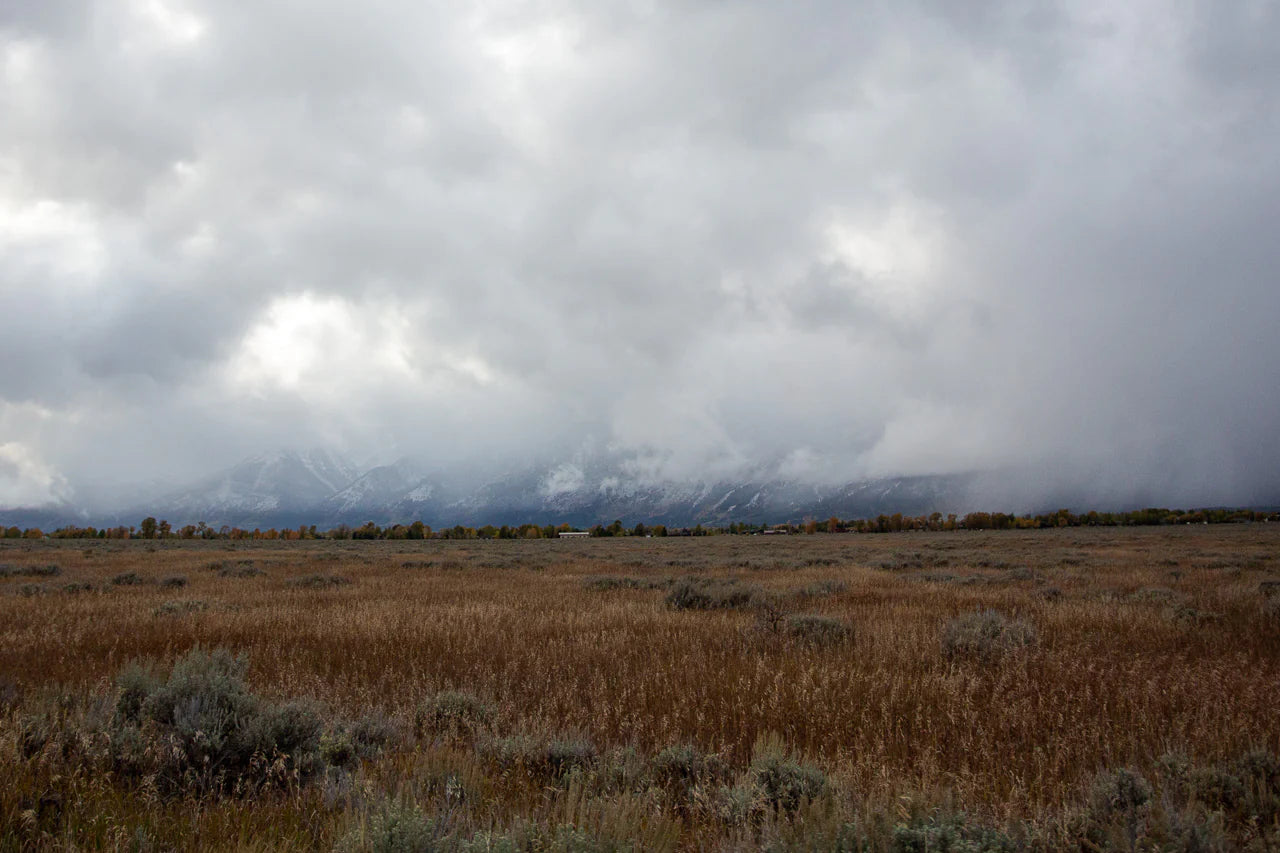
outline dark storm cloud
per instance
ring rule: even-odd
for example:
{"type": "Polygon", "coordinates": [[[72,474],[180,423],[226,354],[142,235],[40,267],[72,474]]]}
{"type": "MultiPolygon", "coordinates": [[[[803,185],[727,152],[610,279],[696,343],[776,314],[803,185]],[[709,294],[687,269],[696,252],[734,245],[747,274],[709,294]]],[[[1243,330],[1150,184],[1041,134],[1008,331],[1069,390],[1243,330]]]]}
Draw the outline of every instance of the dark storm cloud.
{"type": "Polygon", "coordinates": [[[1280,24],[1273,4],[1108,4],[802,3],[341,3],[232,5],[178,0],[0,4],[0,293],[10,310],[0,342],[0,443],[7,500],[38,499],[71,484],[126,477],[145,456],[152,471],[180,477],[276,444],[331,443],[368,457],[407,453],[444,458],[570,453],[583,445],[631,449],[649,476],[682,477],[776,463],[799,478],[848,479],[866,475],[996,470],[989,492],[1031,502],[1074,491],[1113,500],[1238,501],[1274,498],[1280,473],[1277,347],[1280,187],[1280,24]]]}

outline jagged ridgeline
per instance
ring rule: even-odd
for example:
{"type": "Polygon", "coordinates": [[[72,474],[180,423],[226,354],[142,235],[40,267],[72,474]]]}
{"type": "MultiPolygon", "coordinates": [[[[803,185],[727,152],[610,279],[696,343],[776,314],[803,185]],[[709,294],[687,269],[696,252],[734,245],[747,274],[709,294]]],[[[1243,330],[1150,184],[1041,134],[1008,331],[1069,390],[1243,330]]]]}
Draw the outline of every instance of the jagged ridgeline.
{"type": "Polygon", "coordinates": [[[613,456],[567,462],[552,461],[499,472],[437,468],[406,460],[362,469],[329,450],[260,454],[197,482],[135,497],[126,504],[83,505],[73,498],[58,505],[0,512],[0,524],[49,529],[70,524],[112,526],[153,514],[179,525],[203,521],[214,526],[262,527],[330,526],[374,521],[383,524],[420,520],[432,526],[517,524],[529,521],[586,526],[619,518],[637,522],[684,526],[839,517],[866,517],[886,513],[917,514],[961,508],[972,478],[961,476],[894,478],[822,486],[782,476],[769,465],[731,479],[657,479],[636,477],[627,459],[613,456]]]}

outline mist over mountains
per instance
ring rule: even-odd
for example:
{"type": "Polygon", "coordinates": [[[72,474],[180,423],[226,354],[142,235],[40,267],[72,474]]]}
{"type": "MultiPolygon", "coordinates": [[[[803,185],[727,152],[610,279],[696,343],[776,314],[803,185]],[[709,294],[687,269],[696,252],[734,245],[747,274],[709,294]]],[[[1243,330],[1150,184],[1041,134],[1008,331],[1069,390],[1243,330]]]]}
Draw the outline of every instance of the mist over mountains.
{"type": "MultiPolygon", "coordinates": [[[[177,525],[202,522],[245,528],[358,525],[371,520],[381,525],[421,520],[432,527],[566,523],[583,527],[620,519],[626,524],[707,525],[860,518],[897,513],[909,515],[976,511],[1043,512],[1059,508],[1121,510],[1151,506],[1208,507],[1146,486],[1120,492],[1083,477],[1072,488],[1052,487],[1046,473],[1032,470],[871,478],[823,482],[795,473],[785,458],[716,476],[679,478],[655,474],[644,458],[624,451],[590,450],[504,467],[481,467],[471,463],[440,465],[404,458],[384,464],[361,465],[332,450],[317,448],[254,455],[215,473],[178,486],[150,483],[98,495],[90,490],[38,506],[0,508],[0,524],[51,529],[66,525],[132,525],[150,515],[177,525]]],[[[1272,496],[1248,504],[1265,507],[1279,502],[1272,496]]]]}
{"type": "Polygon", "coordinates": [[[133,524],[148,514],[179,524],[200,522],[245,527],[356,524],[371,520],[382,524],[420,520],[432,526],[536,523],[566,523],[582,526],[614,520],[683,526],[828,518],[833,515],[845,518],[900,512],[909,514],[960,510],[969,504],[974,475],[885,478],[838,484],[816,484],[782,476],[779,465],[762,466],[738,478],[674,480],[653,478],[636,471],[636,459],[621,454],[579,454],[571,461],[551,461],[489,472],[427,466],[408,459],[362,469],[334,451],[316,449],[255,455],[227,469],[181,487],[116,504],[80,504],[73,498],[38,507],[0,510],[0,523],[49,527],[65,524],[133,524]]]}

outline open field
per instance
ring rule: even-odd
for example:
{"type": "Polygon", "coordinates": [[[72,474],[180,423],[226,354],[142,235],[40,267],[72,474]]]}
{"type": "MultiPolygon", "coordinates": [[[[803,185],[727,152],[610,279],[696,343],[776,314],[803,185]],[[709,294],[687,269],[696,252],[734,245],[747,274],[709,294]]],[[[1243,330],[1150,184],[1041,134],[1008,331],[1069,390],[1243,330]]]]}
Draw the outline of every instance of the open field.
{"type": "Polygon", "coordinates": [[[297,542],[51,541],[0,544],[0,849],[50,848],[193,849],[628,849],[1063,849],[1280,850],[1280,589],[1280,523],[1162,528],[556,541],[297,542]],[[195,689],[236,693],[234,665],[206,659],[171,677],[168,667],[196,646],[246,655],[245,694],[265,708],[305,698],[294,739],[256,740],[279,747],[240,766],[182,727],[214,705],[195,689]],[[117,673],[139,658],[155,661],[134,710],[124,710],[117,673]],[[165,688],[181,700],[153,713],[165,688]]]}

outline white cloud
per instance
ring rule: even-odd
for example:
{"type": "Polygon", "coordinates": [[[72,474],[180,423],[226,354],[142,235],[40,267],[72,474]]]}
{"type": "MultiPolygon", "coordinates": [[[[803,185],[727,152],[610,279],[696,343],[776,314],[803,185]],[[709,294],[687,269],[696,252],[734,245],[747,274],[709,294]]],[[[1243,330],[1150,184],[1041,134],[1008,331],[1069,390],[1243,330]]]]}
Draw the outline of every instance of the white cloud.
{"type": "Polygon", "coordinates": [[[67,495],[67,485],[64,478],[40,459],[32,449],[18,442],[0,443],[0,506],[33,507],[55,502],[67,495]]]}
{"type": "Polygon", "coordinates": [[[541,494],[550,497],[579,490],[585,483],[585,475],[580,467],[566,463],[555,468],[540,487],[541,494]]]}
{"type": "Polygon", "coordinates": [[[189,45],[199,40],[204,34],[207,28],[206,21],[173,0],[132,0],[132,10],[137,21],[145,27],[156,39],[168,45],[179,46],[189,45]]]}
{"type": "Polygon", "coordinates": [[[989,4],[978,10],[937,3],[679,4],[337,2],[230,4],[182,0],[8,4],[0,21],[0,277],[7,321],[0,333],[0,405],[42,407],[44,420],[10,419],[0,437],[72,483],[125,477],[139,459],[174,477],[284,443],[334,441],[367,456],[424,450],[438,459],[560,457],[589,445],[628,455],[637,477],[717,476],[768,464],[822,479],[1067,460],[1119,482],[1155,482],[1172,494],[1260,494],[1280,480],[1280,455],[1271,448],[1280,399],[1262,366],[1276,363],[1279,167],[1274,154],[1280,134],[1280,14],[1261,3],[1240,12],[1157,0],[1134,6],[989,4]]]}

